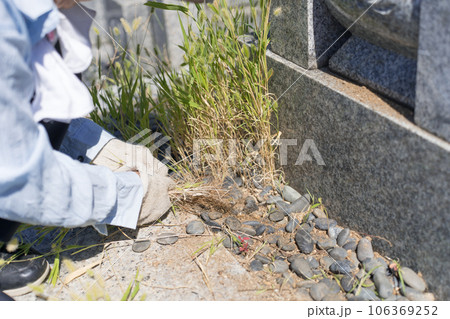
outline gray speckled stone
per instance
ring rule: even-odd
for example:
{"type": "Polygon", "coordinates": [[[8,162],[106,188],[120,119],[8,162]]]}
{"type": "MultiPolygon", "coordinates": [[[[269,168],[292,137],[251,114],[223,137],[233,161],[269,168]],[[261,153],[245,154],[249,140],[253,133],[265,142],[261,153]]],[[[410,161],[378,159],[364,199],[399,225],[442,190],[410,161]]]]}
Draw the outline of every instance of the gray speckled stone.
{"type": "Polygon", "coordinates": [[[357,255],[358,259],[362,262],[368,259],[370,259],[374,258],[374,255],[372,245],[370,240],[366,238],[362,238],[359,242],[357,248],[357,255]]]}
{"type": "Polygon", "coordinates": [[[266,230],[266,226],[264,225],[262,225],[260,226],[256,228],[255,229],[255,233],[256,231],[255,235],[257,236],[261,236],[266,230]]]}
{"type": "Polygon", "coordinates": [[[415,104],[415,87],[416,61],[394,52],[372,44],[353,35],[338,51],[329,61],[329,66],[331,70],[355,81],[387,96],[399,102],[404,103],[413,108],[415,104]]]}
{"type": "Polygon", "coordinates": [[[319,267],[319,263],[316,258],[312,257],[314,256],[310,256],[305,259],[309,262],[310,267],[313,269],[315,269],[319,267]]]}
{"type": "Polygon", "coordinates": [[[269,214],[269,220],[275,222],[277,222],[281,221],[285,218],[285,214],[282,212],[277,210],[269,214]]]}
{"type": "Polygon", "coordinates": [[[242,226],[239,231],[240,233],[251,236],[255,236],[256,234],[256,232],[254,228],[249,226],[242,226]]]}
{"type": "Polygon", "coordinates": [[[348,250],[355,251],[357,247],[357,242],[355,238],[352,238],[348,239],[347,243],[342,246],[344,249],[348,250]]]}
{"type": "Polygon", "coordinates": [[[313,300],[310,296],[309,290],[306,288],[299,288],[295,290],[296,300],[301,301],[311,301],[313,300]]]}
{"type": "Polygon", "coordinates": [[[320,259],[320,264],[325,270],[329,270],[331,265],[335,262],[335,260],[328,256],[325,256],[320,259]]]}
{"type": "Polygon", "coordinates": [[[258,210],[258,207],[256,199],[252,196],[247,196],[244,201],[245,205],[244,210],[246,211],[244,212],[250,213],[255,211],[258,210]]]}
{"type": "Polygon", "coordinates": [[[347,243],[348,239],[349,239],[350,231],[348,228],[344,228],[339,234],[337,238],[337,244],[342,247],[343,246],[347,243]]]}
{"type": "Polygon", "coordinates": [[[265,256],[261,255],[255,255],[255,259],[260,261],[260,262],[264,264],[268,264],[272,262],[273,261],[269,258],[265,256]]]}
{"type": "Polygon", "coordinates": [[[275,273],[283,273],[289,270],[289,266],[285,261],[281,260],[275,260],[274,262],[269,265],[270,269],[275,273]]]}
{"type": "Polygon", "coordinates": [[[224,224],[228,226],[231,230],[235,231],[240,229],[242,225],[240,221],[236,218],[232,216],[225,218],[224,224]]]}
{"type": "Polygon", "coordinates": [[[432,301],[434,300],[434,296],[430,293],[423,293],[414,289],[409,287],[405,287],[404,291],[402,290],[403,295],[411,301],[432,301]]]}
{"type": "Polygon", "coordinates": [[[401,267],[401,271],[404,282],[410,287],[417,290],[421,292],[425,291],[426,287],[426,284],[424,280],[417,274],[411,269],[407,267],[401,267]]]}
{"type": "Polygon", "coordinates": [[[222,218],[222,213],[216,211],[212,211],[208,213],[209,218],[212,220],[214,220],[222,218]]]}
{"type": "Polygon", "coordinates": [[[285,228],[286,232],[290,233],[294,232],[295,228],[300,225],[300,222],[296,219],[291,219],[288,223],[285,228]]]}
{"type": "Polygon", "coordinates": [[[326,250],[333,248],[336,246],[336,240],[326,237],[324,238],[319,238],[317,242],[317,246],[321,249],[326,250]]]}
{"type": "Polygon", "coordinates": [[[387,276],[381,272],[378,272],[374,274],[373,279],[375,285],[377,289],[377,291],[380,297],[384,299],[389,298],[393,293],[393,288],[394,288],[391,282],[387,276]]]}
{"type": "Polygon", "coordinates": [[[310,288],[310,294],[312,298],[316,301],[321,301],[328,293],[329,295],[329,289],[327,285],[323,283],[317,283],[310,288]]]}
{"type": "Polygon", "coordinates": [[[330,266],[330,271],[336,274],[341,274],[350,275],[355,268],[355,265],[351,262],[348,260],[341,260],[333,262],[330,266]]]}
{"type": "Polygon", "coordinates": [[[268,51],[268,68],[275,70],[269,84],[270,91],[278,97],[279,110],[278,114],[279,128],[285,139],[297,139],[297,146],[289,146],[284,168],[286,179],[294,188],[300,189],[306,186],[314,194],[319,194],[329,203],[326,208],[333,212],[333,216],[341,225],[362,233],[375,234],[392,242],[392,247],[384,240],[375,237],[371,243],[379,253],[393,258],[400,257],[403,263],[414,269],[420,269],[430,289],[441,299],[450,300],[450,276],[442,276],[450,262],[448,229],[450,229],[450,216],[447,211],[450,206],[449,184],[450,178],[450,145],[411,123],[413,113],[389,100],[379,98],[377,94],[321,70],[306,70],[268,51]],[[311,161],[306,161],[301,165],[295,165],[306,138],[312,138],[325,164],[319,165],[313,155],[311,161]],[[429,216],[430,212],[436,217],[423,222],[416,216],[429,216]],[[295,80],[295,85],[286,91],[295,80]]]}
{"type": "Polygon", "coordinates": [[[270,20],[271,22],[271,44],[272,50],[287,59],[305,68],[309,68],[314,69],[326,65],[329,58],[345,40],[348,36],[340,37],[345,30],[330,14],[323,0],[304,0],[292,1],[272,0],[270,20]],[[336,44],[332,45],[338,39],[336,44]]]}
{"type": "Polygon", "coordinates": [[[147,250],[151,245],[151,241],[149,240],[137,240],[133,243],[132,248],[132,250],[137,253],[141,253],[147,250]]]}
{"type": "Polygon", "coordinates": [[[317,218],[315,220],[314,219],[315,227],[321,230],[328,230],[329,227],[332,227],[337,225],[337,224],[336,220],[327,218],[317,218]]]}
{"type": "Polygon", "coordinates": [[[250,264],[250,269],[253,271],[258,271],[263,270],[263,263],[261,261],[257,260],[253,260],[250,264]]]}
{"type": "Polygon", "coordinates": [[[302,196],[301,195],[301,194],[291,187],[287,185],[282,188],[281,194],[284,199],[285,200],[292,203],[293,202],[302,196]]]}
{"type": "Polygon", "coordinates": [[[341,280],[341,285],[345,292],[349,292],[352,290],[355,283],[355,281],[354,277],[346,275],[344,275],[344,276],[341,280]]]}
{"type": "Polygon", "coordinates": [[[299,276],[305,279],[309,279],[309,278],[313,277],[313,273],[307,260],[303,258],[296,258],[291,264],[290,266],[291,270],[299,276]]]}
{"type": "Polygon", "coordinates": [[[319,208],[315,208],[313,211],[313,214],[318,218],[327,218],[327,216],[323,210],[319,208]]]}
{"type": "Polygon", "coordinates": [[[324,283],[329,289],[329,294],[336,294],[340,292],[340,290],[341,290],[339,285],[334,278],[325,278],[321,280],[320,279],[320,283],[324,283]]]}
{"type": "Polygon", "coordinates": [[[282,197],[278,196],[269,196],[269,197],[266,202],[268,204],[274,204],[279,201],[283,201],[282,197]]]}
{"type": "Polygon", "coordinates": [[[300,230],[296,232],[295,241],[301,253],[308,254],[312,252],[314,248],[314,242],[310,234],[302,230],[300,230]]]}
{"type": "Polygon", "coordinates": [[[330,257],[331,257],[337,260],[342,260],[346,258],[348,253],[347,252],[346,250],[340,247],[334,247],[329,253],[330,257]]]}
{"type": "Polygon", "coordinates": [[[450,14],[450,1],[440,1],[434,2],[422,1],[420,9],[420,37],[418,55],[416,93],[415,122],[422,127],[450,142],[450,88],[448,84],[450,81],[450,22],[448,18],[450,14]]]}
{"type": "Polygon", "coordinates": [[[167,232],[168,233],[162,233],[158,235],[157,242],[158,243],[162,245],[171,245],[177,242],[178,241],[178,237],[175,233],[171,233],[167,232]]]}
{"type": "Polygon", "coordinates": [[[309,200],[305,197],[303,196],[295,200],[290,206],[289,204],[288,212],[289,214],[293,214],[297,213],[304,212],[306,211],[310,204],[309,200]]]}
{"type": "Polygon", "coordinates": [[[187,234],[198,235],[202,234],[205,232],[205,228],[202,222],[197,220],[195,221],[190,221],[186,227],[186,232],[187,234]]]}
{"type": "Polygon", "coordinates": [[[328,229],[328,236],[333,239],[337,239],[338,236],[343,229],[342,227],[338,226],[333,226],[328,229]]]}

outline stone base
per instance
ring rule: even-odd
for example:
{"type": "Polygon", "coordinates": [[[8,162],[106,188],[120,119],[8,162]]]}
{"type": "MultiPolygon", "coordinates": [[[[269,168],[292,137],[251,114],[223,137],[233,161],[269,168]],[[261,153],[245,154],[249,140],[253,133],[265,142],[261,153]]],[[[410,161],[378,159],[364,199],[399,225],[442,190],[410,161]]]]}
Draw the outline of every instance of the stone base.
{"type": "Polygon", "coordinates": [[[364,85],[388,97],[413,108],[415,104],[416,68],[416,61],[389,50],[381,48],[353,35],[338,51],[329,61],[329,68],[333,71],[364,85]]]}
{"type": "MultiPolygon", "coordinates": [[[[279,99],[279,126],[283,139],[298,139],[297,146],[288,146],[287,163],[284,167],[287,183],[302,192],[309,191],[317,197],[322,197],[331,217],[350,228],[371,236],[376,250],[392,258],[399,258],[400,263],[422,272],[425,279],[439,299],[450,300],[450,277],[448,273],[450,262],[448,251],[450,244],[450,200],[448,191],[450,178],[450,144],[428,133],[411,122],[412,112],[399,113],[393,106],[397,107],[393,102],[384,100],[369,90],[336,77],[323,70],[306,70],[268,51],[268,64],[274,71],[269,88],[279,99]],[[313,140],[325,164],[320,165],[315,161],[294,165],[307,138],[313,140]]],[[[312,159],[316,158],[310,148],[309,154],[312,159]]]]}

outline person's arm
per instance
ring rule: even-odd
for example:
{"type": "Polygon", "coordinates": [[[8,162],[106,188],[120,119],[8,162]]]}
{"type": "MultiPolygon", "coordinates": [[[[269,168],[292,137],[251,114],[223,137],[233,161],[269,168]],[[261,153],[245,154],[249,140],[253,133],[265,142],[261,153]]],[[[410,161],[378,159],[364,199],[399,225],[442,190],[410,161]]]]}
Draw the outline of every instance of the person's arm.
{"type": "Polygon", "coordinates": [[[30,51],[29,42],[23,21],[8,1],[0,1],[0,71],[0,158],[0,218],[32,224],[72,227],[100,224],[109,224],[135,228],[144,194],[142,183],[138,175],[132,172],[114,173],[107,168],[80,163],[57,151],[53,151],[44,128],[33,121],[30,105],[30,99],[33,93],[33,76],[26,60],[30,51]]]}

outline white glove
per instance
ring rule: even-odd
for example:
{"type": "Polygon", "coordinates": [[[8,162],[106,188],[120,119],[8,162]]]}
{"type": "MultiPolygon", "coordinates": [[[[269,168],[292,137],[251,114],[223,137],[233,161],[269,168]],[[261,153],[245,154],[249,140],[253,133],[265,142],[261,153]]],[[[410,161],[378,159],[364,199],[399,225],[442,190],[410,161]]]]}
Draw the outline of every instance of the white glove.
{"type": "Polygon", "coordinates": [[[92,162],[93,164],[108,167],[114,172],[127,171],[136,171],[141,179],[144,189],[144,195],[140,215],[138,221],[138,225],[148,224],[157,220],[169,210],[171,204],[168,192],[170,187],[175,183],[167,176],[168,172],[168,167],[153,157],[149,149],[143,146],[126,143],[117,139],[112,139],[105,145],[92,162]]]}

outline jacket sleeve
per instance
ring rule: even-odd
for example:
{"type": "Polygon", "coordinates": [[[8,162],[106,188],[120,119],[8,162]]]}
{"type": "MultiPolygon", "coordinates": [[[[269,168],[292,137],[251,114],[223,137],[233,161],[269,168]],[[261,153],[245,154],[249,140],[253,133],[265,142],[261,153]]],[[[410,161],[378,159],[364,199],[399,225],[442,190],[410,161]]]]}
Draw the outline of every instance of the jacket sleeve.
{"type": "Polygon", "coordinates": [[[62,153],[52,150],[45,129],[33,121],[29,100],[33,93],[33,76],[27,61],[30,50],[29,39],[23,22],[8,1],[0,1],[0,166],[0,218],[31,224],[72,227],[102,224],[111,224],[135,229],[143,196],[143,189],[140,179],[135,173],[129,172],[114,173],[109,169],[79,162],[62,153]]]}

